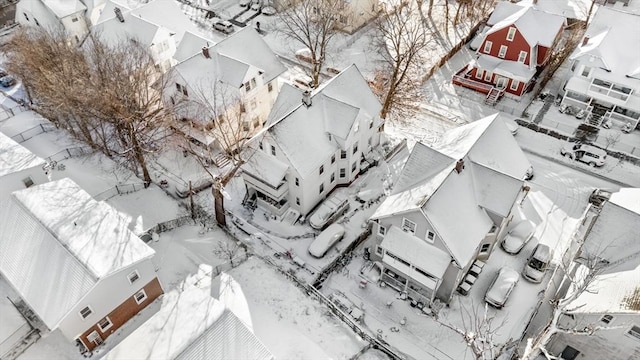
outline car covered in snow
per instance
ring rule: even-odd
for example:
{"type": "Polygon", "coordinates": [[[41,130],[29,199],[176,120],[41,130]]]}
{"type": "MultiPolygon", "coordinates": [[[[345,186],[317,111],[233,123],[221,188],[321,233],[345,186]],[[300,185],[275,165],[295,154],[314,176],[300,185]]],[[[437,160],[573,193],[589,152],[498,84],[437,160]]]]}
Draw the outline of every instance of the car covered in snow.
{"type": "Polygon", "coordinates": [[[349,207],[348,197],[345,191],[338,189],[334,193],[318,206],[309,218],[309,223],[312,228],[319,230],[324,229],[328,224],[332,222],[347,211],[349,207]]]}
{"type": "Polygon", "coordinates": [[[505,304],[518,281],[520,276],[518,272],[508,267],[503,267],[498,272],[488,289],[485,295],[485,301],[490,305],[499,309],[501,309],[505,304]]]}
{"type": "Polygon", "coordinates": [[[310,245],[308,249],[309,253],[313,256],[317,258],[323,257],[326,253],[334,244],[342,239],[345,233],[345,229],[342,225],[338,224],[333,224],[319,234],[316,238],[310,245]]]}
{"type": "Polygon", "coordinates": [[[603,150],[594,146],[585,144],[574,144],[568,143],[563,146],[560,150],[561,155],[569,158],[575,160],[585,163],[593,167],[605,165],[607,153],[603,150]]]}
{"type": "Polygon", "coordinates": [[[549,266],[553,256],[551,248],[545,244],[538,244],[531,253],[525,265],[522,273],[524,278],[529,281],[535,283],[540,283],[544,277],[544,275],[549,266]]]}
{"type": "Polygon", "coordinates": [[[508,253],[514,255],[519,253],[526,244],[532,237],[535,231],[536,225],[532,221],[528,220],[523,220],[514,225],[508,232],[504,238],[501,243],[502,248],[508,253]]]}
{"type": "Polygon", "coordinates": [[[589,203],[593,204],[594,207],[600,208],[603,206],[605,202],[609,200],[612,194],[612,192],[608,190],[602,189],[594,189],[590,195],[589,198],[589,203]]]}

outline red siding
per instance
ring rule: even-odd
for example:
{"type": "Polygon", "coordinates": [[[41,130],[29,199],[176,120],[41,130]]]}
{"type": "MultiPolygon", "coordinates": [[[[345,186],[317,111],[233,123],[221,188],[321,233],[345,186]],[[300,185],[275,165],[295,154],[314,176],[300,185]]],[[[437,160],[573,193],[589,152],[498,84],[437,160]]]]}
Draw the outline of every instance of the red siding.
{"type": "Polygon", "coordinates": [[[507,38],[508,32],[510,27],[506,27],[495,32],[487,36],[477,51],[481,54],[487,54],[497,58],[500,50],[501,45],[507,46],[507,51],[504,58],[506,60],[517,61],[520,53],[520,51],[526,51],[528,55],[524,63],[528,65],[530,61],[530,46],[521,34],[517,29],[513,40],[508,42],[507,38]],[[486,41],[492,41],[492,46],[489,53],[484,53],[484,48],[486,41]]]}

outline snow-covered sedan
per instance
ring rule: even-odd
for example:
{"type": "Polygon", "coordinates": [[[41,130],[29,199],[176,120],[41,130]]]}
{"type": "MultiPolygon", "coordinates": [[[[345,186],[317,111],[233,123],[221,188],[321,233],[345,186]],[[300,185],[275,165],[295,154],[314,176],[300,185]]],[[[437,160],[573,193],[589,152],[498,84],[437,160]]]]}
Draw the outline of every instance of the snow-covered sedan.
{"type": "Polygon", "coordinates": [[[503,249],[508,253],[514,255],[519,253],[526,244],[532,237],[535,231],[536,225],[532,221],[528,220],[523,220],[518,223],[510,230],[508,232],[504,238],[501,244],[503,249]]]}
{"type": "Polygon", "coordinates": [[[510,294],[517,283],[520,276],[518,272],[508,267],[505,267],[500,270],[489,287],[485,296],[485,301],[492,306],[501,309],[505,304],[510,294]]]}

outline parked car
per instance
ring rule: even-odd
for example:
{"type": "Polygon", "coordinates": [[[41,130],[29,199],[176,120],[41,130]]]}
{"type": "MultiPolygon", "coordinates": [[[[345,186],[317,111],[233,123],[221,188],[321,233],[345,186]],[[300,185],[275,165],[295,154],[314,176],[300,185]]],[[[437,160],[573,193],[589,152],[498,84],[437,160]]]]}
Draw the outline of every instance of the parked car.
{"type": "Polygon", "coordinates": [[[15,78],[11,75],[7,75],[1,78],[0,79],[0,85],[4,87],[10,87],[16,84],[17,82],[15,78]]]}
{"type": "Polygon", "coordinates": [[[519,275],[518,272],[508,267],[502,267],[499,271],[489,287],[485,295],[485,301],[490,305],[500,309],[504,306],[513,289],[516,285],[519,279],[519,275]]]}
{"type": "Polygon", "coordinates": [[[606,161],[606,152],[603,150],[594,146],[583,144],[573,144],[570,143],[563,145],[560,151],[561,155],[568,157],[573,160],[581,161],[582,162],[588,164],[593,167],[598,166],[603,166],[606,161]]]}
{"type": "Polygon", "coordinates": [[[525,174],[524,180],[531,180],[534,176],[534,171],[533,166],[530,166],[527,170],[525,174]]]}
{"type": "Polygon", "coordinates": [[[234,29],[233,24],[226,20],[221,20],[214,23],[213,28],[217,30],[223,32],[227,34],[230,34],[234,32],[234,29]]]}
{"type": "Polygon", "coordinates": [[[259,11],[261,9],[262,5],[260,0],[253,0],[250,7],[252,11],[259,11]]]}
{"type": "Polygon", "coordinates": [[[610,199],[612,192],[608,190],[600,189],[594,189],[590,195],[588,201],[596,207],[601,208],[604,203],[610,199]]]}
{"type": "Polygon", "coordinates": [[[265,15],[270,16],[275,15],[276,11],[276,10],[274,7],[270,6],[264,6],[262,10],[262,14],[265,15]]]}
{"type": "Polygon", "coordinates": [[[510,230],[508,232],[504,238],[501,243],[503,249],[508,253],[514,255],[519,253],[526,244],[532,237],[535,231],[536,225],[532,221],[528,220],[523,220],[519,222],[510,230]]]}
{"type": "Polygon", "coordinates": [[[337,190],[321,204],[318,207],[309,218],[309,223],[311,227],[318,230],[322,230],[330,223],[346,212],[349,207],[348,197],[344,191],[337,190]]]}
{"type": "Polygon", "coordinates": [[[323,257],[326,253],[334,244],[342,239],[345,233],[345,229],[342,225],[338,224],[333,224],[319,234],[316,238],[310,245],[308,249],[309,253],[313,256],[317,258],[323,257]]]}
{"type": "Polygon", "coordinates": [[[251,2],[251,0],[240,0],[239,3],[240,6],[243,7],[248,7],[251,2]]]}
{"type": "Polygon", "coordinates": [[[544,275],[552,259],[553,252],[548,245],[542,244],[538,244],[531,253],[525,265],[522,273],[524,278],[534,283],[540,283],[544,277],[544,275]]]}

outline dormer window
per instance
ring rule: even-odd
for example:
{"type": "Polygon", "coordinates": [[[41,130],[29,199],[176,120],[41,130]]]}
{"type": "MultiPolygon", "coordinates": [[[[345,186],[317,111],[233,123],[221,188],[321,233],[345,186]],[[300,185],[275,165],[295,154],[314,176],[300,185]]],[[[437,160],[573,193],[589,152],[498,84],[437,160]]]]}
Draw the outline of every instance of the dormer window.
{"type": "Polygon", "coordinates": [[[508,33],[506,39],[508,41],[513,41],[514,37],[515,37],[516,29],[512,27],[510,29],[509,27],[508,33]]]}
{"type": "Polygon", "coordinates": [[[408,233],[415,234],[417,224],[413,222],[412,221],[405,218],[403,218],[402,226],[402,230],[408,233]]]}
{"type": "Polygon", "coordinates": [[[188,94],[187,87],[182,85],[178,83],[176,83],[176,87],[177,91],[182,93],[184,96],[188,96],[188,94]]]}

